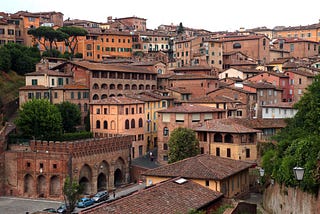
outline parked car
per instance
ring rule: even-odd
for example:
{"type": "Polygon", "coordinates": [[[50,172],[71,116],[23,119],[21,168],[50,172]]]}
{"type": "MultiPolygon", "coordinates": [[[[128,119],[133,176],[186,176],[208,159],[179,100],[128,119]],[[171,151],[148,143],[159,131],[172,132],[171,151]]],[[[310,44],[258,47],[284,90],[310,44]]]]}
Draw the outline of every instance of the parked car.
{"type": "Polygon", "coordinates": [[[107,200],[109,197],[109,195],[107,191],[101,191],[97,193],[92,197],[92,198],[96,203],[99,202],[107,200]]]}
{"type": "Polygon", "coordinates": [[[43,209],[42,211],[50,213],[57,213],[57,210],[53,208],[45,208],[47,209],[43,209]]]}
{"type": "Polygon", "coordinates": [[[92,199],[88,198],[81,198],[77,203],[77,207],[80,208],[86,207],[91,205],[95,203],[94,202],[92,199]]]}
{"type": "Polygon", "coordinates": [[[62,204],[58,207],[57,212],[58,213],[66,214],[67,210],[67,208],[65,204],[62,204]]]}

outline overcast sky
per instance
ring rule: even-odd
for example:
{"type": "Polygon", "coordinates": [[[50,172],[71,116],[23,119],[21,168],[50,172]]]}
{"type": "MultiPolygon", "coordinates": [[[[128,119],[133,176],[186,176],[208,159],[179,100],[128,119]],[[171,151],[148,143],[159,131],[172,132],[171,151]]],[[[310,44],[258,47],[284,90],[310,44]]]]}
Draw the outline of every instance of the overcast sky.
{"type": "Polygon", "coordinates": [[[6,0],[0,0],[0,12],[14,13],[20,10],[26,10],[30,12],[46,12],[51,11],[62,12],[64,15],[64,19],[82,19],[99,22],[106,22],[108,16],[115,18],[119,18],[135,16],[147,19],[147,28],[154,29],[163,24],[173,24],[178,25],[181,21],[183,26],[214,31],[226,30],[231,31],[237,30],[241,27],[247,28],[246,29],[265,26],[271,28],[278,26],[294,26],[318,23],[320,18],[320,0],[309,0],[299,1],[271,0],[264,1],[254,0],[222,0],[218,1],[212,0],[148,0],[91,0],[84,1],[80,0],[6,0]]]}

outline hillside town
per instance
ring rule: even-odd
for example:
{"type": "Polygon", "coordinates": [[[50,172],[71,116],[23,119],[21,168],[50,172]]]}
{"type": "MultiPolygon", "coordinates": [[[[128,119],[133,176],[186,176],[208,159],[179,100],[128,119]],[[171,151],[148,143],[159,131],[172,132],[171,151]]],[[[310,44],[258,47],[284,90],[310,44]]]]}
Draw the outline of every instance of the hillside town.
{"type": "Polygon", "coordinates": [[[104,24],[90,20],[66,19],[61,12],[37,12],[19,11],[13,14],[0,12],[0,46],[11,43],[37,48],[43,53],[53,49],[62,53],[72,53],[75,57],[63,58],[50,56],[41,58],[34,71],[24,74],[25,85],[19,89],[18,108],[35,99],[47,99],[52,104],[69,102],[79,107],[82,121],[76,130],[84,130],[88,120],[93,138],[68,141],[32,138],[22,143],[9,143],[10,134],[16,132],[15,123],[3,121],[0,133],[0,196],[64,201],[63,187],[67,177],[71,177],[84,187],[84,193],[91,196],[102,190],[108,192],[112,200],[82,209],[77,213],[188,213],[192,210],[207,213],[213,213],[225,204],[232,205],[224,213],[279,213],[287,209],[281,203],[281,209],[264,202],[264,209],[256,210],[263,205],[248,202],[251,193],[262,193],[261,189],[274,185],[272,178],[261,186],[261,178],[264,172],[261,163],[261,149],[265,143],[276,143],[273,137],[287,126],[287,120],[294,117],[298,111],[294,104],[299,102],[320,71],[320,22],[304,26],[277,26],[272,29],[260,27],[229,32],[225,31],[213,32],[203,29],[187,28],[186,23],[164,24],[153,30],[147,28],[147,19],[134,16],[121,18],[108,17],[104,24]],[[193,131],[199,143],[199,154],[173,163],[170,162],[170,135],[178,128],[187,128],[193,131]],[[33,35],[30,30],[35,30],[42,27],[55,29],[73,27],[84,29],[86,34],[70,38],[73,46],[61,40],[50,41],[33,35]],[[141,186],[139,190],[117,199],[111,194],[131,185],[141,186]]]}

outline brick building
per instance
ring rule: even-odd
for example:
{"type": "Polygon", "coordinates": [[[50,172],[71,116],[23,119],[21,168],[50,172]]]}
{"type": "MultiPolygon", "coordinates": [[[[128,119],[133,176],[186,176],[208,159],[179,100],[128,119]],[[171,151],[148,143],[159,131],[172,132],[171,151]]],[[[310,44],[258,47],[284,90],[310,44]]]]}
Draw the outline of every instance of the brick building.
{"type": "Polygon", "coordinates": [[[274,43],[274,44],[279,50],[283,50],[289,52],[290,57],[300,58],[304,58],[316,56],[319,54],[319,43],[317,42],[304,39],[296,38],[280,38],[282,39],[277,39],[274,43]]]}
{"type": "Polygon", "coordinates": [[[217,39],[217,40],[222,42],[223,46],[223,52],[240,51],[249,57],[253,59],[258,61],[258,64],[264,64],[269,62],[270,60],[270,50],[269,45],[270,39],[268,38],[264,35],[249,35],[247,36],[242,36],[224,37],[217,39]]]}
{"type": "Polygon", "coordinates": [[[105,99],[93,101],[90,104],[90,117],[91,131],[95,135],[99,136],[99,134],[115,135],[120,134],[129,134],[134,136],[132,144],[132,158],[138,157],[144,155],[147,150],[147,145],[144,139],[145,132],[144,127],[146,126],[144,102],[134,99],[126,97],[110,97],[105,99]]]}
{"type": "Polygon", "coordinates": [[[117,137],[64,142],[31,141],[29,145],[11,145],[8,151],[4,152],[5,161],[4,172],[1,176],[5,178],[4,187],[4,195],[13,196],[21,196],[31,198],[38,198],[63,199],[62,190],[66,176],[72,176],[75,180],[84,185],[84,194],[92,194],[102,189],[111,190],[116,186],[130,182],[129,169],[131,140],[132,136],[119,136],[117,137]]]}

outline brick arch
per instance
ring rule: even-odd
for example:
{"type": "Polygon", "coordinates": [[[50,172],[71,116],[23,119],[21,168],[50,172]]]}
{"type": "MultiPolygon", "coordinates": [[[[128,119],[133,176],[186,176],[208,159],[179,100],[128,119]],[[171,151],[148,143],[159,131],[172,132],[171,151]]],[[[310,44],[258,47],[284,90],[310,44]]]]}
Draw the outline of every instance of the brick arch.
{"type": "Polygon", "coordinates": [[[34,179],[30,174],[26,174],[24,177],[24,193],[29,194],[27,195],[32,195],[34,192],[34,179]]]}
{"type": "Polygon", "coordinates": [[[126,172],[125,166],[125,162],[123,158],[119,157],[116,161],[115,163],[114,170],[114,186],[119,186],[125,182],[125,170],[126,172]]]}
{"type": "Polygon", "coordinates": [[[37,178],[37,191],[38,197],[44,197],[46,196],[45,192],[46,193],[47,184],[46,183],[46,177],[43,175],[39,175],[37,178]]]}
{"type": "Polygon", "coordinates": [[[50,180],[50,185],[49,194],[52,196],[59,196],[60,194],[60,190],[61,188],[59,176],[55,175],[51,177],[50,180]]]}
{"type": "Polygon", "coordinates": [[[108,189],[108,185],[110,173],[110,167],[107,161],[105,160],[103,160],[99,165],[98,171],[97,184],[97,190],[99,191],[103,190],[107,190],[108,189]]]}
{"type": "Polygon", "coordinates": [[[92,190],[91,188],[92,180],[92,169],[88,164],[84,164],[81,168],[79,175],[79,184],[84,186],[84,193],[86,194],[90,194],[92,190]]]}

